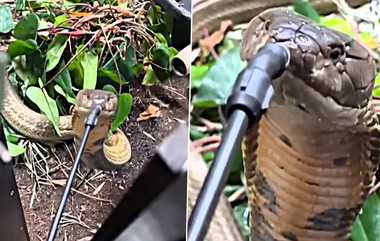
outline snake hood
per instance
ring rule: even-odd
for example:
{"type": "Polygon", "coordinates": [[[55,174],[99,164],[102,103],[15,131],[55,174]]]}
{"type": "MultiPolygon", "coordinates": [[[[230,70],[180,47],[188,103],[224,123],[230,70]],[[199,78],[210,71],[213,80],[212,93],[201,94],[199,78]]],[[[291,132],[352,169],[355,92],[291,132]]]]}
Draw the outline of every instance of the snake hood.
{"type": "Polygon", "coordinates": [[[308,113],[316,115],[320,120],[329,119],[338,119],[349,125],[355,125],[358,111],[366,106],[370,98],[374,83],[376,68],[374,60],[366,49],[350,37],[344,34],[322,27],[314,25],[307,19],[286,8],[278,8],[265,11],[252,20],[243,37],[241,53],[242,59],[247,60],[253,56],[263,45],[269,42],[281,43],[289,49],[290,55],[290,62],[285,72],[278,78],[273,81],[274,93],[272,101],[278,104],[296,107],[308,113]]]}

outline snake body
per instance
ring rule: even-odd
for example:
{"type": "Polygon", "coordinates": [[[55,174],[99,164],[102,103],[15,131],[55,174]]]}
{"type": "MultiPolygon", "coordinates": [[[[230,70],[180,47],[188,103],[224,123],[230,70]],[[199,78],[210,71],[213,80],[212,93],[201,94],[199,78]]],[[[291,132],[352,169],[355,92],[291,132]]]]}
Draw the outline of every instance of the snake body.
{"type": "Polygon", "coordinates": [[[114,134],[108,137],[108,132],[117,109],[117,97],[113,94],[109,92],[98,90],[83,90],[78,93],[76,100],[77,104],[74,106],[72,115],[60,116],[59,121],[59,127],[60,135],[57,134],[52,124],[46,116],[36,112],[26,106],[11,85],[9,81],[5,81],[4,86],[4,92],[3,107],[1,111],[1,115],[13,129],[25,136],[43,143],[53,144],[67,140],[73,139],[78,148],[84,129],[84,123],[86,117],[95,103],[102,105],[102,111],[98,119],[98,125],[94,129],[90,135],[81,161],[90,168],[96,168],[106,170],[114,169],[122,166],[131,158],[131,149],[130,144],[125,134],[119,130],[114,134]]]}
{"type": "Polygon", "coordinates": [[[260,14],[251,21],[242,41],[241,55],[244,60],[250,59],[260,47],[269,42],[276,42],[287,46],[290,51],[291,59],[285,73],[273,81],[274,94],[269,107],[259,124],[248,133],[245,143],[245,170],[249,200],[251,204],[252,214],[252,240],[290,240],[309,241],[313,240],[338,241],[348,241],[351,227],[370,189],[380,162],[380,126],[371,101],[371,97],[376,71],[376,64],[366,49],[350,37],[325,28],[313,25],[309,20],[286,9],[270,9],[260,14]]]}
{"type": "MultiPolygon", "coordinates": [[[[265,9],[289,4],[293,1],[236,1],[230,6],[226,1],[210,0],[197,2],[194,7],[193,41],[199,39],[203,28],[215,30],[221,20],[231,19],[236,23],[247,21],[257,15],[249,24],[242,43],[242,58],[248,60],[266,42],[281,42],[291,49],[292,60],[286,72],[274,82],[275,93],[268,109],[258,126],[253,127],[247,134],[244,142],[245,170],[247,191],[252,213],[252,241],[268,241],[283,240],[312,241],[316,240],[333,241],[348,240],[351,226],[367,195],[380,161],[379,124],[373,109],[370,98],[375,72],[375,65],[365,48],[347,36],[314,25],[304,18],[283,9],[274,9],[262,12],[265,9]],[[217,14],[209,15],[213,8],[217,14]]],[[[311,1],[323,12],[332,10],[331,2],[328,8],[321,3],[327,1],[311,1]]],[[[219,240],[208,233],[208,240],[219,240]]]]}

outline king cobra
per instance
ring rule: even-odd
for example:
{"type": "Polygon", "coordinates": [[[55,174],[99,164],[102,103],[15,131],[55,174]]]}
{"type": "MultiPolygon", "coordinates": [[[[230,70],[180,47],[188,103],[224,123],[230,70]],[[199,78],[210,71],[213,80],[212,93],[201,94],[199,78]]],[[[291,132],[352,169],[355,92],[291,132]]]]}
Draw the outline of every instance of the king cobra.
{"type": "MultiPolygon", "coordinates": [[[[241,16],[235,17],[239,10],[247,14],[247,6],[259,6],[261,11],[249,24],[242,41],[241,58],[248,61],[265,43],[274,42],[286,45],[290,49],[291,60],[284,74],[273,81],[274,93],[268,109],[259,123],[248,131],[243,144],[246,187],[251,210],[251,241],[273,241],[277,240],[300,241],[348,241],[352,225],[373,183],[380,160],[380,133],[378,120],[371,101],[371,95],[376,69],[376,65],[367,50],[357,42],[346,35],[312,24],[309,20],[283,8],[278,8],[262,11],[263,4],[267,7],[279,6],[281,0],[270,6],[275,1],[238,1],[241,7],[227,8],[218,15],[242,21],[241,16]]],[[[217,223],[232,219],[231,215],[225,212],[224,220],[213,220],[215,228],[208,233],[207,240],[217,240],[211,232],[218,232],[217,223]]],[[[190,189],[196,189],[200,180],[190,170],[190,189]]],[[[195,17],[193,30],[201,30],[203,22],[210,21],[214,16],[204,20],[198,25],[195,17]]],[[[235,237],[223,240],[241,240],[240,235],[235,237]]],[[[206,6],[208,1],[203,1],[198,6],[206,6]]],[[[194,203],[195,197],[189,196],[190,203],[194,203]]],[[[200,36],[198,32],[193,35],[200,36]]]]}
{"type": "Polygon", "coordinates": [[[45,143],[53,144],[67,140],[74,139],[75,146],[79,147],[84,128],[85,118],[96,104],[102,106],[102,111],[98,119],[97,125],[90,134],[82,157],[82,161],[87,167],[105,170],[110,170],[122,167],[131,157],[131,149],[129,141],[123,132],[119,130],[114,134],[109,136],[109,130],[117,109],[117,96],[110,92],[99,90],[83,90],[79,92],[76,98],[76,102],[71,115],[61,116],[59,120],[59,127],[60,135],[57,134],[52,124],[46,116],[36,112],[26,106],[13,88],[7,79],[4,84],[4,92],[3,107],[1,114],[10,126],[18,132],[29,138],[45,143]]]}

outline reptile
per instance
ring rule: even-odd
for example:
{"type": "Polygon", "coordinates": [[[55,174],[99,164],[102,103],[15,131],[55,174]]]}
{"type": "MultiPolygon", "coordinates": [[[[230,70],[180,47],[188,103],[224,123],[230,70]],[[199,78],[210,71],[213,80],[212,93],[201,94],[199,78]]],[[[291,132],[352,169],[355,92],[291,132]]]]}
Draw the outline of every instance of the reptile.
{"type": "MultiPolygon", "coordinates": [[[[250,59],[258,49],[268,42],[281,42],[289,47],[291,55],[291,61],[285,73],[274,81],[274,95],[266,112],[258,125],[248,131],[243,144],[246,187],[251,210],[251,241],[295,240],[300,241],[322,240],[327,241],[348,240],[352,224],[368,194],[380,161],[379,123],[371,102],[371,95],[376,69],[375,63],[366,49],[348,36],[313,24],[308,20],[283,8],[264,10],[269,8],[287,5],[290,1],[234,1],[233,7],[220,8],[220,13],[207,17],[203,14],[222,3],[217,0],[212,1],[200,1],[197,16],[197,5],[194,6],[193,37],[195,41],[200,38],[202,28],[209,27],[214,30],[221,20],[232,19],[236,23],[247,21],[254,16],[245,32],[241,48],[241,57],[245,60],[250,59]]],[[[212,233],[208,233],[206,240],[217,240],[212,233]]],[[[321,1],[312,1],[317,7],[321,1]]],[[[319,5],[320,10],[327,9],[319,5]]],[[[190,201],[196,198],[189,196],[190,201]]]]}
{"type": "Polygon", "coordinates": [[[4,80],[4,92],[3,107],[1,111],[1,115],[12,128],[26,137],[47,144],[54,144],[73,139],[77,148],[79,147],[84,128],[85,119],[96,103],[102,107],[102,111],[98,119],[97,125],[90,134],[82,157],[82,161],[87,167],[105,170],[110,170],[122,167],[131,157],[131,147],[128,139],[123,132],[119,129],[112,135],[108,134],[113,119],[116,113],[118,101],[116,95],[110,92],[101,90],[82,90],[77,94],[76,103],[70,115],[60,116],[59,121],[59,129],[60,135],[58,135],[49,119],[43,114],[38,113],[26,106],[8,80],[4,80]]]}

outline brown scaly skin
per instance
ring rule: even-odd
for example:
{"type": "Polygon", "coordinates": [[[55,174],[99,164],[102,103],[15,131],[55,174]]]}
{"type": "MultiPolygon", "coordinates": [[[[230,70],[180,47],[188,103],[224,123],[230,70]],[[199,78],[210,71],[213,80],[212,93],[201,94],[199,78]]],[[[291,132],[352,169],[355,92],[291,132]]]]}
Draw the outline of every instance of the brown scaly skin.
{"type": "Polygon", "coordinates": [[[255,52],[267,42],[280,42],[290,49],[291,61],[284,74],[273,82],[274,94],[269,107],[259,124],[248,132],[244,144],[245,166],[248,194],[252,210],[252,241],[318,241],[345,241],[349,238],[351,226],[367,195],[380,161],[379,123],[371,104],[371,95],[375,73],[375,64],[366,49],[346,35],[313,25],[310,21],[285,9],[272,9],[262,13],[251,21],[243,39],[241,55],[243,59],[250,59],[255,52]]]}

